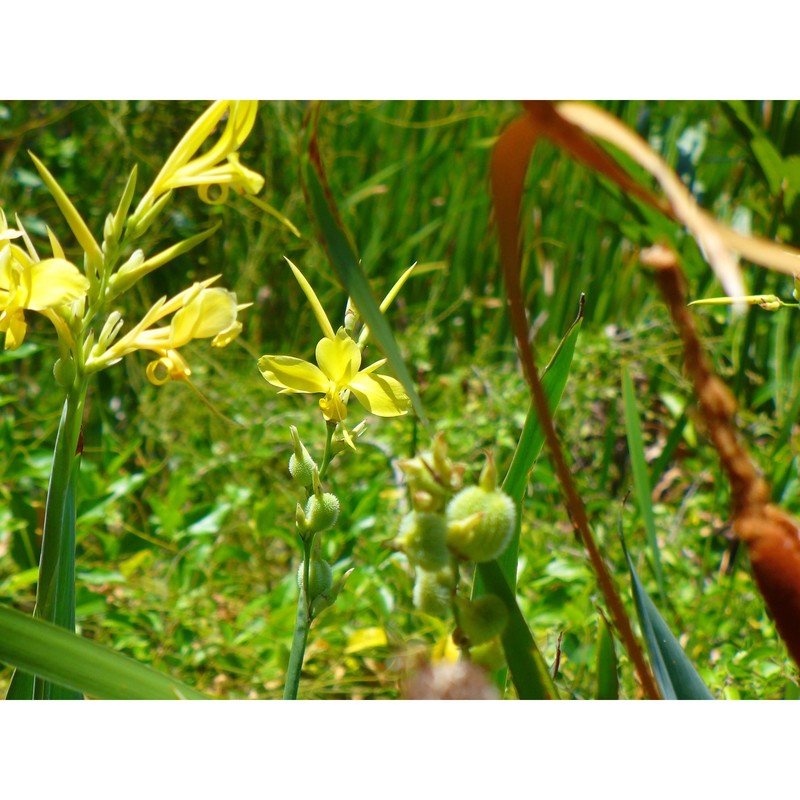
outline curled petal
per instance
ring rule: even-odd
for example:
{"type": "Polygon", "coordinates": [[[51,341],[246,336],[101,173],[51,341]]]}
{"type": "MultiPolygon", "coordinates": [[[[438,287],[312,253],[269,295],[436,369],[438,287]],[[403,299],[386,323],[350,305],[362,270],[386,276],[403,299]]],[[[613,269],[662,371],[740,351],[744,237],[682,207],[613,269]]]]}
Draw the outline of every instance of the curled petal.
{"type": "Polygon", "coordinates": [[[191,374],[191,370],[186,362],[180,354],[173,350],[168,350],[167,354],[149,364],[146,369],[146,374],[151,383],[158,386],[164,385],[170,380],[182,380],[188,378],[191,374]]]}
{"type": "Polygon", "coordinates": [[[378,416],[387,417],[398,416],[406,414],[410,406],[410,401],[400,382],[393,378],[377,374],[369,374],[362,372],[353,378],[349,383],[348,387],[364,407],[370,412],[378,416]]]}
{"type": "Polygon", "coordinates": [[[322,372],[333,382],[342,388],[346,387],[350,381],[358,372],[361,360],[361,352],[356,344],[342,328],[340,328],[335,339],[322,338],[316,348],[316,359],[322,372]]]}
{"type": "Polygon", "coordinates": [[[291,356],[279,356],[265,355],[258,360],[258,367],[263,377],[271,384],[289,392],[298,393],[328,393],[330,382],[323,372],[313,364],[291,356]]]}

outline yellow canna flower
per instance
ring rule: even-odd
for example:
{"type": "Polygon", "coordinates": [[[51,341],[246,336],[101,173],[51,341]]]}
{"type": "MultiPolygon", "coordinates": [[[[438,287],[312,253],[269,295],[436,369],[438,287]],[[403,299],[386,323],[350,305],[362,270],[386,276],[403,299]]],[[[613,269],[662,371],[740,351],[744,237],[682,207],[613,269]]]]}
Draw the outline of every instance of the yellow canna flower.
{"type": "MultiPolygon", "coordinates": [[[[150,363],[146,370],[147,378],[156,385],[162,385],[171,379],[178,380],[187,379],[191,374],[191,368],[177,350],[196,338],[212,338],[212,347],[225,347],[241,333],[242,325],[237,318],[238,312],[246,308],[251,304],[237,305],[235,294],[219,287],[208,287],[218,276],[191,287],[168,301],[163,298],[152,307],[138,325],[116,343],[87,360],[87,371],[94,371],[117,362],[126,355],[136,350],[149,350],[157,354],[158,358],[150,363]],[[169,325],[154,328],[148,327],[171,313],[175,313],[169,325]]],[[[114,319],[109,332],[110,339],[122,322],[114,319]]],[[[104,347],[103,337],[101,333],[100,350],[104,347]]]]}
{"type": "Polygon", "coordinates": [[[225,202],[230,186],[241,193],[257,194],[264,185],[264,177],[240,164],[237,152],[252,130],[256,117],[257,101],[217,101],[211,105],[186,133],[167,160],[150,188],[143,198],[133,216],[134,221],[141,219],[160,196],[171,190],[181,187],[196,186],[203,201],[215,203],[225,202]],[[205,153],[196,156],[198,150],[211,135],[227,110],[228,116],[225,127],[217,142],[205,153]],[[220,195],[212,199],[209,195],[210,186],[220,186],[220,195]]]}
{"type": "Polygon", "coordinates": [[[14,238],[25,236],[24,232],[6,228],[0,234],[0,332],[5,334],[4,349],[15,349],[23,342],[27,327],[23,311],[28,310],[43,313],[56,323],[57,317],[53,310],[85,295],[89,288],[89,281],[72,263],[62,258],[36,260],[23,250],[9,242],[14,238]]]}
{"type": "Polygon", "coordinates": [[[391,417],[406,414],[410,406],[410,401],[399,380],[374,372],[387,361],[381,360],[361,370],[362,353],[358,345],[348,334],[344,328],[340,328],[334,338],[325,337],[318,342],[316,349],[317,366],[296,357],[265,355],[259,359],[258,366],[264,378],[271,384],[281,389],[281,393],[321,393],[325,396],[319,402],[326,420],[340,422],[346,418],[348,398],[350,391],[368,411],[378,416],[391,417]]]}

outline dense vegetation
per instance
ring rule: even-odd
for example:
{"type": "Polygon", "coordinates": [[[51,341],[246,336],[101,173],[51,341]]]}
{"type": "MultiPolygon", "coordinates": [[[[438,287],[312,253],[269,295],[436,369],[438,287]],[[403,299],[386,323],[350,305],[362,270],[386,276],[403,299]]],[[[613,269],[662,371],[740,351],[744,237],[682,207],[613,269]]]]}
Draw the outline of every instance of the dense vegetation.
{"type": "MultiPolygon", "coordinates": [[[[152,386],[137,355],[100,374],[90,393],[78,492],[77,621],[81,633],[219,697],[280,697],[295,619],[297,558],[294,523],[296,498],[286,473],[292,423],[307,443],[320,434],[316,399],[276,394],[255,368],[261,354],[282,353],[311,358],[319,327],[283,256],[300,266],[337,326],[347,302],[309,220],[298,174],[304,104],[264,103],[241,158],[267,178],[262,198],[295,224],[300,235],[235,195],[225,205],[207,206],[190,190],[174,195],[163,231],[164,245],[220,221],[221,232],[135,286],[140,309],[218,272],[243,304],[244,333],[225,351],[190,345],[193,377],[207,404],[179,381],[152,386]]],[[[585,317],[556,423],[600,544],[626,602],[630,600],[630,578],[617,534],[619,519],[641,578],[703,680],[716,698],[796,698],[797,675],[749,573],[746,555],[728,536],[728,486],[696,420],[676,334],[637,252],[665,229],[623,194],[546,144],[539,146],[527,177],[523,282],[542,367],[575,317],[584,292],[585,317]],[[637,503],[624,500],[633,486],[621,391],[621,367],[630,370],[640,411],[664,583],[659,592],[637,503]]],[[[507,469],[529,406],[508,319],[488,189],[488,158],[496,135],[520,110],[511,102],[344,102],[323,105],[319,133],[327,174],[375,295],[381,298],[413,261],[421,264],[387,314],[430,419],[477,481],[483,449],[492,449],[501,474],[507,469]]],[[[412,574],[405,556],[388,548],[407,500],[395,459],[411,456],[427,436],[410,416],[371,420],[357,450],[330,477],[343,504],[336,532],[325,539],[325,557],[338,572],[355,568],[335,604],[314,621],[299,696],[311,698],[398,697],[404,675],[421,658],[443,649],[452,626],[414,610],[412,574]]],[[[0,206],[44,242],[50,225],[68,250],[71,238],[26,151],[42,158],[96,232],[116,203],[133,162],[148,181],[206,104],[150,102],[42,103],[0,105],[0,206]]],[[[793,174],[778,182],[754,130],[793,171],[800,162],[800,107],[797,103],[736,104],[660,102],[603,104],[643,136],[673,166],[703,206],[727,223],[788,243],[797,243],[800,214],[793,174]]],[[[32,315],[25,345],[0,354],[0,600],[28,612],[33,608],[44,499],[62,400],[51,379],[56,346],[47,320],[32,315]]],[[[549,665],[561,648],[557,684],[563,697],[594,698],[605,610],[545,452],[536,465],[524,503],[518,582],[519,605],[549,665]]],[[[791,357],[798,339],[793,308],[770,313],[757,307],[736,318],[724,306],[698,308],[697,319],[717,370],[736,393],[745,440],[783,508],[799,515],[796,424],[800,400],[800,369],[791,357]]],[[[723,294],[696,245],[674,224],[667,233],[683,257],[692,299],[723,294]]],[[[750,267],[744,272],[750,290],[791,299],[791,278],[750,267]]],[[[620,696],[641,696],[632,670],[618,644],[620,696]]],[[[0,670],[0,691],[12,673],[0,670]]]]}

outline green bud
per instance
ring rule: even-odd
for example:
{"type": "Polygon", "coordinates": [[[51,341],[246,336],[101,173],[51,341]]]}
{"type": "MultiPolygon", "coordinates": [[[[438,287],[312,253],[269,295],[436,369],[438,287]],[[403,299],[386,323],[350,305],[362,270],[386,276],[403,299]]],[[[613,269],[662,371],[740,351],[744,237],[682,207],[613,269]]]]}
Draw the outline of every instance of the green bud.
{"type": "MultiPolygon", "coordinates": [[[[318,598],[328,594],[331,590],[333,586],[333,575],[331,566],[328,562],[317,558],[312,558],[310,562],[309,573],[309,584],[308,599],[312,603],[318,598]]],[[[299,567],[297,579],[300,590],[304,591],[304,560],[299,567]]]]}
{"type": "Polygon", "coordinates": [[[59,358],[55,363],[53,369],[53,374],[56,381],[61,387],[68,388],[73,386],[76,376],[76,368],[75,361],[71,358],[66,360],[59,358]]]}
{"type": "Polygon", "coordinates": [[[433,573],[420,568],[416,569],[416,577],[413,594],[414,605],[418,610],[436,617],[444,618],[449,615],[455,586],[455,577],[452,569],[448,567],[433,573]]]}
{"type": "Polygon", "coordinates": [[[294,451],[289,460],[289,471],[293,479],[299,484],[304,487],[312,485],[313,473],[316,464],[300,440],[296,427],[290,425],[290,431],[293,441],[294,451]]]}
{"type": "Polygon", "coordinates": [[[480,486],[465,488],[451,500],[447,508],[447,517],[449,525],[447,543],[452,552],[462,558],[480,563],[496,559],[506,548],[511,539],[516,521],[516,510],[512,499],[500,490],[487,491],[480,486]]]}
{"type": "Polygon", "coordinates": [[[495,595],[486,595],[471,601],[461,598],[456,598],[458,609],[458,622],[461,630],[469,640],[471,646],[481,645],[498,636],[503,632],[508,620],[508,612],[501,599],[495,595]]]}
{"type": "Polygon", "coordinates": [[[104,243],[109,245],[116,244],[118,238],[114,223],[115,221],[113,214],[109,213],[106,218],[104,225],[104,243]]]}
{"type": "Polygon", "coordinates": [[[339,499],[331,493],[321,493],[317,495],[312,495],[308,500],[305,507],[305,517],[307,521],[308,529],[314,532],[320,532],[331,528],[337,523],[340,509],[339,499]]]}
{"type": "Polygon", "coordinates": [[[411,563],[433,573],[447,566],[451,555],[447,548],[447,524],[445,518],[439,514],[412,511],[402,520],[397,537],[392,544],[406,554],[411,563]]]}
{"type": "Polygon", "coordinates": [[[153,203],[149,203],[146,210],[137,208],[133,215],[130,216],[126,225],[128,233],[131,238],[139,238],[145,233],[155,220],[161,213],[171,198],[173,192],[170,190],[161,196],[153,203]]]}

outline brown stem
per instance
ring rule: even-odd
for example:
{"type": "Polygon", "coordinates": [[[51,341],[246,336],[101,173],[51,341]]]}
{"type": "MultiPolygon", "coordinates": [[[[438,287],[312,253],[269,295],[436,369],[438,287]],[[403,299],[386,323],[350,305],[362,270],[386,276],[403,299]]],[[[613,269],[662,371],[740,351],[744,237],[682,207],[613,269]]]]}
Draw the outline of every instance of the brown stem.
{"type": "Polygon", "coordinates": [[[739,442],[735,424],[736,402],[726,385],[714,374],[706,357],[692,317],[686,305],[683,275],[674,252],[662,246],[657,246],[641,252],[641,262],[655,270],[656,281],[668,307],[683,344],[686,370],[692,381],[698,402],[699,412],[731,485],[731,507],[734,535],[746,544],[755,579],[773,617],[777,628],[794,660],[800,665],[800,533],[796,522],[783,511],[770,503],[770,489],[739,442]]]}
{"type": "Polygon", "coordinates": [[[498,139],[493,150],[491,166],[491,188],[512,327],[519,351],[524,373],[530,388],[533,401],[573,525],[583,542],[615,626],[634,666],[646,696],[655,699],[661,697],[630,623],[629,619],[609,572],[596,545],[583,504],[571,476],[556,432],[542,385],[535,367],[533,344],[529,341],[527,317],[522,299],[520,268],[520,212],[525,173],[538,138],[552,133],[542,119],[551,119],[549,114],[538,115],[527,113],[510,124],[498,139]]]}

